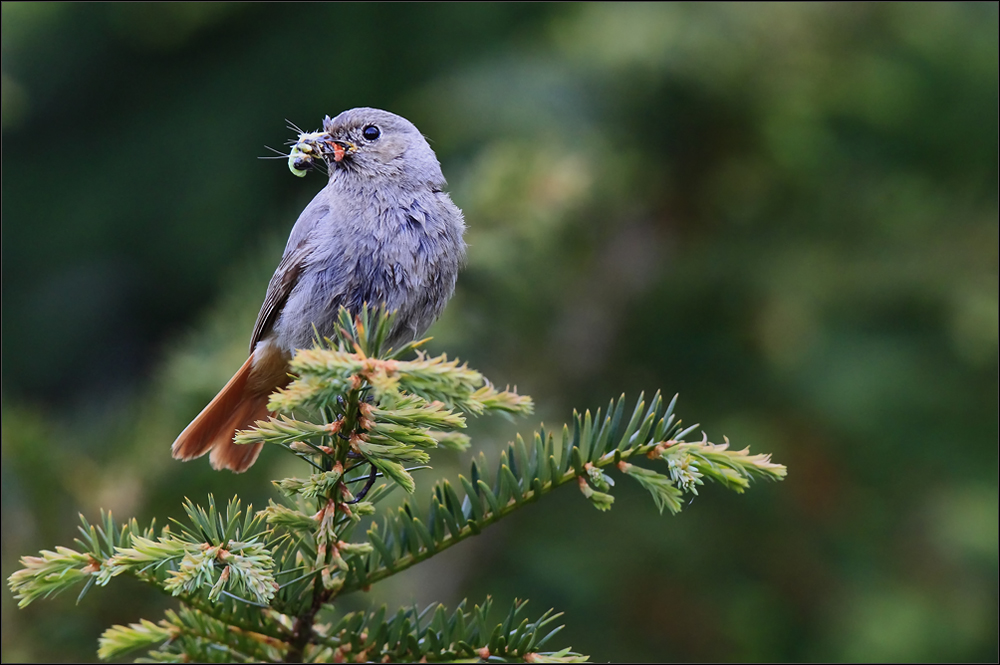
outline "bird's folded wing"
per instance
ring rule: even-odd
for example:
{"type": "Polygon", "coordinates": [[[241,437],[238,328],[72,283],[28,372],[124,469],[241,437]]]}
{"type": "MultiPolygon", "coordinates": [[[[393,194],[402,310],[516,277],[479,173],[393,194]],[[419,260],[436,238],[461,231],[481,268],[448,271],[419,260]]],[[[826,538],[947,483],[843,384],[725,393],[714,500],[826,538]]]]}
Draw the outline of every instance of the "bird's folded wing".
{"type": "Polygon", "coordinates": [[[253,330],[250,346],[251,354],[258,343],[272,328],[276,319],[296,284],[302,271],[312,251],[312,245],[307,237],[302,240],[296,248],[286,253],[279,264],[269,284],[266,295],[253,330]]]}

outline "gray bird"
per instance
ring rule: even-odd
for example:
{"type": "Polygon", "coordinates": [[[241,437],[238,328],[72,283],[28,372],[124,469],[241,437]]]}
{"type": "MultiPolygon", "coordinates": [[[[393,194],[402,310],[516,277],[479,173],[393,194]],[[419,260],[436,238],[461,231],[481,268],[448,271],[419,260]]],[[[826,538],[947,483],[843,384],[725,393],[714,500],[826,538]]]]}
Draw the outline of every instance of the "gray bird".
{"type": "Polygon", "coordinates": [[[249,358],[229,382],[176,439],[172,446],[173,457],[187,461],[211,451],[210,460],[213,468],[243,472],[255,462],[262,444],[238,445],[233,442],[234,433],[267,416],[268,394],[289,382],[287,365],[295,348],[312,347],[315,331],[330,337],[340,305],[356,313],[362,304],[383,305],[398,312],[386,343],[395,346],[417,338],[436,320],[452,295],[465,252],[463,215],[444,190],[446,183],[434,152],[414,125],[398,115],[372,108],[356,108],[324,121],[323,132],[308,136],[321,138],[329,170],[329,182],[305,208],[294,225],[281,260],[271,280],[251,338],[249,358]]]}

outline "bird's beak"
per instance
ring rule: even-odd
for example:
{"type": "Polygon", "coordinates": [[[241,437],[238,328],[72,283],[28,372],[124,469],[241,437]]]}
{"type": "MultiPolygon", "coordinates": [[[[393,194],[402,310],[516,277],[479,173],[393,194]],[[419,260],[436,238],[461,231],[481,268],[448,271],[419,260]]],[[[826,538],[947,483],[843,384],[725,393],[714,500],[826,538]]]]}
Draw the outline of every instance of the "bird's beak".
{"type": "Polygon", "coordinates": [[[355,144],[345,141],[329,139],[326,142],[333,155],[333,160],[336,162],[341,162],[345,156],[349,155],[356,152],[357,148],[355,144]]]}

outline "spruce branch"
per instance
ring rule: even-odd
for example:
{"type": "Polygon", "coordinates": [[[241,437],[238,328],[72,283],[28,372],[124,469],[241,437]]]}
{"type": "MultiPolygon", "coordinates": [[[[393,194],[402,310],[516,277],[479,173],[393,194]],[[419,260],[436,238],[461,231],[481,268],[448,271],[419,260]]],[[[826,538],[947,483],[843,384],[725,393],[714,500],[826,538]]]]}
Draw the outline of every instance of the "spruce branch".
{"type": "Polygon", "coordinates": [[[9,586],[18,600],[18,606],[22,608],[40,598],[47,598],[57,594],[68,588],[89,580],[100,570],[102,562],[88,553],[82,553],[67,547],[57,546],[55,551],[42,550],[39,556],[24,556],[19,560],[23,568],[13,573],[8,579],[9,586]]]}
{"type": "Polygon", "coordinates": [[[706,439],[691,443],[671,438],[688,432],[674,416],[676,396],[666,407],[658,392],[647,407],[641,395],[627,423],[624,419],[625,395],[609,404],[606,414],[574,413],[573,428],[564,427],[558,437],[541,429],[528,444],[519,436],[501,455],[492,480],[483,471],[486,462],[473,462],[469,478],[459,475],[457,484],[465,491],[461,498],[448,480],[436,484],[427,508],[420,510],[406,501],[399,510],[372,524],[367,533],[377,555],[343,585],[341,593],[357,590],[414,565],[482,531],[486,527],[564,484],[574,482],[583,494],[599,510],[610,510],[615,499],[609,492],[615,481],[605,471],[614,467],[649,490],[661,514],[666,507],[673,513],[681,511],[684,492],[695,493],[703,475],[741,493],[752,479],[780,480],[785,474],[785,467],[771,462],[769,455],[749,455],[748,451],[729,451],[727,443],[714,445],[706,439]],[[670,475],[664,475],[625,460],[645,458],[666,460],[670,475]]]}
{"type": "Polygon", "coordinates": [[[665,507],[673,514],[676,514],[682,510],[682,504],[683,490],[675,484],[676,480],[653,471],[621,460],[617,465],[618,469],[638,482],[642,486],[650,492],[661,515],[665,507]]]}
{"type": "Polygon", "coordinates": [[[437,447],[468,449],[472,441],[463,432],[469,415],[525,415],[534,408],[530,397],[495,389],[481,374],[444,355],[432,358],[417,351],[419,341],[395,350],[385,348],[391,315],[365,308],[356,318],[341,310],[337,335],[295,355],[291,365],[298,377],[272,396],[270,406],[284,412],[236,435],[237,444],[270,443],[290,452],[310,465],[307,475],[273,481],[280,495],[257,513],[234,497],[223,509],[210,494],[205,508],[185,499],[186,518],[157,531],[154,524],[141,529],[134,520],[118,526],[109,513],[93,526],[83,519],[77,550],[61,547],[22,559],[23,566],[8,581],[21,606],[81,583],[84,591],[127,573],[180,600],[182,608],[156,623],[145,620],[109,629],[100,640],[99,656],[106,659],[149,647],[148,659],[155,662],[206,661],[230,662],[332,660],[577,662],[586,658],[570,650],[540,651],[559,628],[548,627],[558,616],[550,610],[534,621],[522,616],[524,604],[516,601],[501,624],[489,624],[490,600],[467,611],[464,600],[452,613],[437,605],[388,614],[388,609],[349,614],[329,624],[317,621],[333,615],[332,603],[342,594],[358,591],[437,554],[564,485],[573,484],[599,511],[613,508],[617,472],[636,481],[649,492],[659,511],[680,512],[685,494],[696,494],[708,479],[741,493],[755,480],[781,480],[787,470],[765,455],[729,450],[729,441],[686,440],[699,426],[684,428],[675,415],[676,396],[666,405],[659,393],[627,410],[624,395],[604,410],[575,412],[570,423],[553,432],[542,427],[526,440],[517,436],[491,466],[480,452],[467,475],[436,482],[426,503],[407,498],[395,509],[378,506],[397,486],[412,495],[417,484],[412,472],[426,468],[437,447]]]}
{"type": "Polygon", "coordinates": [[[244,514],[236,497],[229,504],[224,515],[216,509],[214,498],[210,495],[207,511],[187,500],[184,506],[190,521],[189,525],[174,521],[180,530],[176,533],[165,528],[156,538],[131,534],[129,547],[116,546],[114,555],[107,560],[97,575],[96,584],[106,585],[110,579],[125,572],[141,575],[148,574],[147,579],[172,595],[191,594],[207,588],[209,600],[214,600],[223,594],[235,594],[239,599],[248,596],[256,603],[267,603],[274,594],[273,561],[263,542],[267,533],[262,516],[253,514],[251,506],[244,514]]]}
{"type": "Polygon", "coordinates": [[[117,625],[106,630],[99,640],[98,656],[103,659],[115,658],[136,650],[162,645],[160,649],[149,652],[148,657],[156,662],[185,662],[189,659],[201,662],[278,662],[288,646],[284,641],[258,632],[241,629],[194,609],[183,608],[179,611],[167,610],[165,619],[155,623],[145,620],[125,626],[117,625]]]}
{"type": "Polygon", "coordinates": [[[543,647],[562,630],[562,626],[551,627],[563,614],[548,610],[532,621],[523,615],[527,601],[514,600],[502,623],[491,623],[492,599],[488,597],[484,603],[468,609],[465,599],[451,613],[441,604],[432,604],[421,610],[415,608],[401,609],[391,618],[385,605],[374,611],[349,613],[324,630],[314,656],[315,660],[333,660],[337,662],[471,662],[488,660],[492,662],[585,662],[588,658],[567,648],[557,651],[542,651],[543,647]]]}
{"type": "Polygon", "coordinates": [[[117,657],[129,652],[159,644],[178,637],[181,633],[164,620],[157,624],[142,618],[139,623],[132,623],[127,626],[115,625],[105,631],[99,640],[98,657],[105,660],[117,657]]]}

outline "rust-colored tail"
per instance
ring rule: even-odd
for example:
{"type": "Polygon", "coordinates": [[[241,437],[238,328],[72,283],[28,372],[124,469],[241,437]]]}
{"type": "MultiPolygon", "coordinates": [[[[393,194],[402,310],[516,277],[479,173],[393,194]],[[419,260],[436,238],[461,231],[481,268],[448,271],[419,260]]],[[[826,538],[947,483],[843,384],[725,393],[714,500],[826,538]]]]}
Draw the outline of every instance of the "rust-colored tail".
{"type": "MultiPolygon", "coordinates": [[[[273,389],[287,382],[284,369],[271,381],[266,381],[264,367],[255,367],[255,354],[251,353],[248,359],[217,395],[185,429],[172,444],[172,457],[186,461],[199,457],[210,451],[210,461],[213,468],[230,470],[237,473],[243,472],[255,462],[263,444],[243,445],[234,444],[233,440],[236,430],[249,428],[255,421],[265,419],[269,414],[267,407],[268,398],[273,389]]],[[[272,362],[258,363],[271,370],[272,362]]]]}

